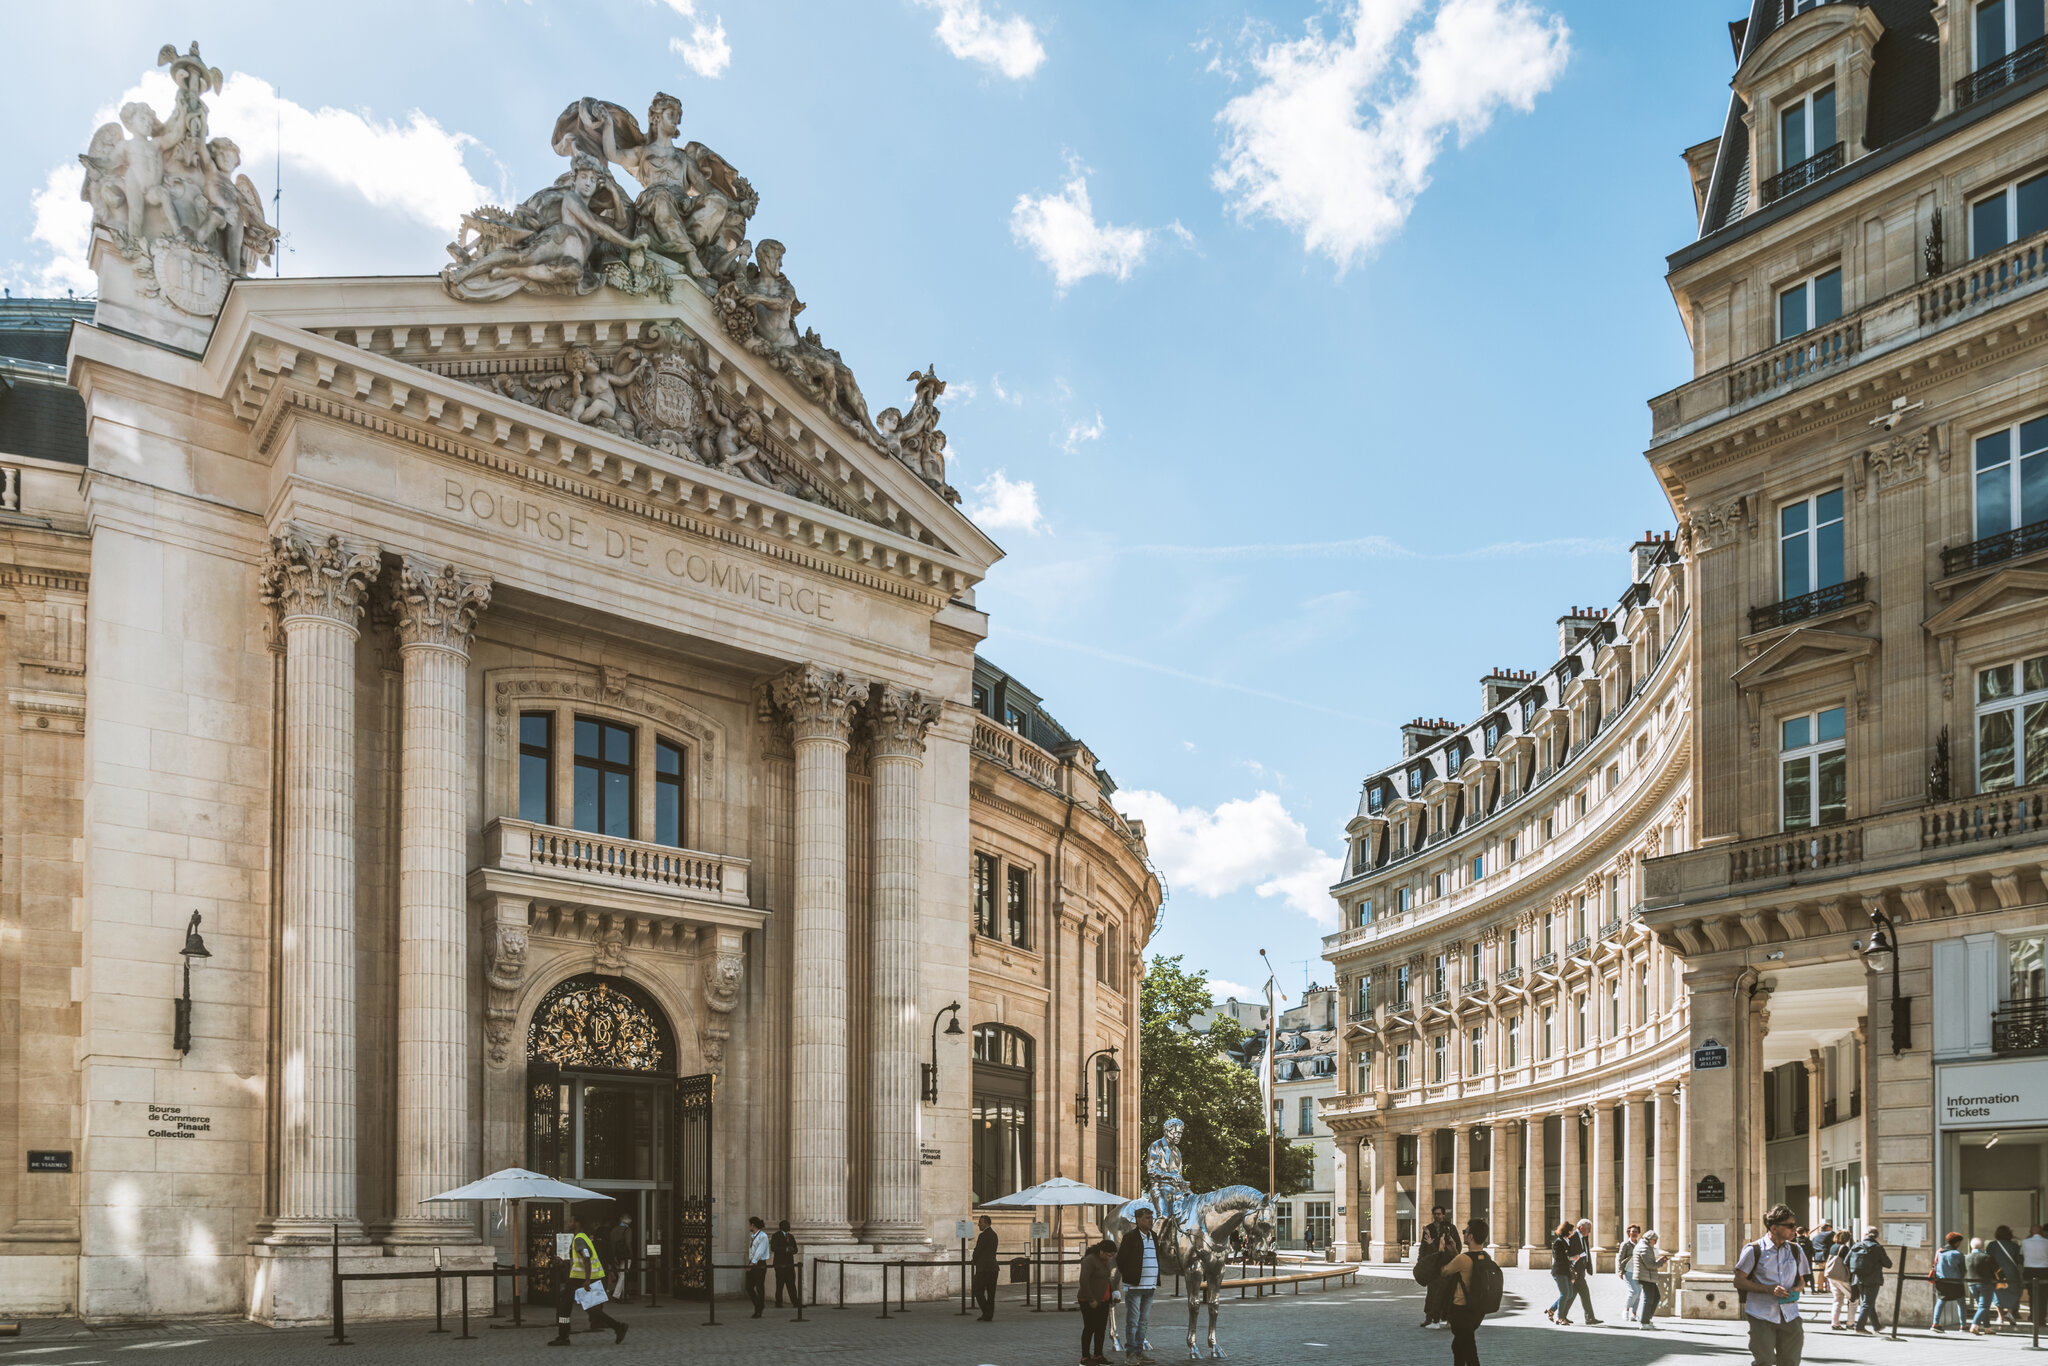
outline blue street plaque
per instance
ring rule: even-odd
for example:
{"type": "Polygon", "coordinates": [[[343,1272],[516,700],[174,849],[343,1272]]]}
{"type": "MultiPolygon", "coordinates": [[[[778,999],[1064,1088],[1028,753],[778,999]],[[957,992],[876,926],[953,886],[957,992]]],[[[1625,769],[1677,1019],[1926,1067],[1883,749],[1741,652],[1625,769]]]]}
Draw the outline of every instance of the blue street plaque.
{"type": "Polygon", "coordinates": [[[1721,1069],[1728,1067],[1728,1050],[1710,1037],[1703,1046],[1693,1051],[1693,1070],[1721,1069]]]}

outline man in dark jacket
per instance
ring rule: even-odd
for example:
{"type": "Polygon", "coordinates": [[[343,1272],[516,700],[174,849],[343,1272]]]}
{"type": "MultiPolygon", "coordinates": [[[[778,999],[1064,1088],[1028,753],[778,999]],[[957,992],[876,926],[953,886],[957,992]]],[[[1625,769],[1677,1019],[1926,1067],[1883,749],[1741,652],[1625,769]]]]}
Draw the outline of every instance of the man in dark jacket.
{"type": "Polygon", "coordinates": [[[1417,1281],[1431,1288],[1425,1296],[1424,1317],[1419,1327],[1447,1326],[1447,1309],[1451,1298],[1448,1286],[1439,1292],[1434,1286],[1441,1266],[1457,1255],[1462,1245],[1456,1229],[1443,1206],[1435,1206],[1429,1223],[1424,1226],[1418,1237],[1417,1265],[1414,1274],[1417,1281]]]}
{"type": "Polygon", "coordinates": [[[792,1306],[802,1307],[802,1282],[797,1267],[799,1247],[790,1229],[789,1222],[785,1219],[779,1221],[777,1231],[770,1237],[772,1261],[776,1282],[776,1307],[782,1308],[784,1292],[787,1287],[792,1306]]]}
{"type": "Polygon", "coordinates": [[[997,1280],[998,1240],[988,1216],[982,1216],[979,1221],[980,1231],[973,1250],[973,1295],[980,1312],[980,1319],[985,1322],[993,1320],[997,1280]]]}
{"type": "Polygon", "coordinates": [[[1155,1359],[1144,1351],[1150,1308],[1159,1283],[1160,1267],[1159,1248],[1154,1234],[1153,1213],[1149,1206],[1141,1206],[1134,1212],[1135,1226],[1123,1236],[1117,1255],[1117,1271],[1124,1288],[1125,1314],[1123,1344],[1127,1366],[1153,1366],[1155,1359]]]}
{"type": "Polygon", "coordinates": [[[1888,1254],[1878,1240],[1878,1229],[1872,1228],[1849,1249],[1848,1262],[1852,1285],[1861,1302],[1854,1328],[1855,1333],[1868,1335],[1871,1329],[1882,1332],[1883,1327],[1878,1317],[1876,1303],[1883,1284],[1884,1273],[1892,1264],[1888,1254]]]}

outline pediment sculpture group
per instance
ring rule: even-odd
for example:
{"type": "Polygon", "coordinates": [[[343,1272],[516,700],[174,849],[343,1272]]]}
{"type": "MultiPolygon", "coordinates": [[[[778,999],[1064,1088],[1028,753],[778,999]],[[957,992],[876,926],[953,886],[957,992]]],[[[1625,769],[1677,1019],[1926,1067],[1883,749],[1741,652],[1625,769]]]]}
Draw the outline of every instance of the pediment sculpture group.
{"type": "MultiPolygon", "coordinates": [[[[709,299],[720,327],[733,344],[765,360],[856,438],[900,461],[954,502],[959,495],[945,484],[944,439],[936,403],[946,386],[930,369],[910,374],[915,399],[909,409],[872,414],[851,369],[814,331],[794,326],[805,305],[782,270],[785,247],[773,239],[749,242],[746,229],[760,201],[751,184],[717,153],[695,140],[678,144],[682,107],[672,95],[656,94],[644,127],[620,105],[588,97],[574,102],[556,120],[551,146],[570,161],[568,171],[511,210],[485,205],[465,215],[441,277],[447,292],[458,299],[489,302],[523,292],[584,295],[604,287],[669,303],[690,289],[709,299]],[[616,167],[640,187],[630,195],[613,174],[616,167]]],[[[691,428],[649,416],[654,406],[682,404],[684,379],[675,379],[662,399],[659,355],[629,345],[607,356],[586,347],[572,348],[562,376],[551,376],[547,406],[568,416],[774,485],[780,481],[757,454],[762,445],[757,416],[747,413],[721,414],[700,379],[690,381],[703,422],[691,428]]],[[[665,338],[673,353],[683,349],[681,336],[665,338]]]]}
{"type": "Polygon", "coordinates": [[[85,169],[81,198],[91,206],[94,229],[104,230],[116,253],[133,264],[146,292],[163,297],[184,312],[207,318],[217,313],[232,277],[251,274],[270,258],[279,233],[265,219],[261,197],[247,175],[238,173],[241,152],[233,140],[210,137],[204,94],[222,90],[221,71],[205,64],[195,41],[185,55],[165,44],[157,65],[168,66],[177,90],[170,117],[161,120],[149,104],[137,100],[122,107],[119,120],[99,127],[80,161],[85,169]]]}

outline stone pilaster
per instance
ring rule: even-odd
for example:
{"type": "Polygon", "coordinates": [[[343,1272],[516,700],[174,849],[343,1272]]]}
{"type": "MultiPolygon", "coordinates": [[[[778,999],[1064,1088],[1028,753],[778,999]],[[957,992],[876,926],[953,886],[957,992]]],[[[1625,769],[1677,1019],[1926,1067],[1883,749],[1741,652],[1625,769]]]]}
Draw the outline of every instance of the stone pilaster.
{"type": "Polygon", "coordinates": [[[1661,1234],[1660,1244],[1675,1249],[1684,1247],[1679,1234],[1679,1140],[1678,1105],[1675,1085],[1667,1084],[1658,1086],[1653,1095],[1655,1136],[1654,1195],[1651,1201],[1652,1221],[1661,1234]]]}
{"type": "Polygon", "coordinates": [[[1372,1261],[1390,1263],[1400,1260],[1400,1243],[1398,1233],[1398,1135],[1390,1129],[1384,1129],[1371,1140],[1373,1209],[1367,1255],[1372,1261]]]}
{"type": "Polygon", "coordinates": [[[1488,1188],[1489,1256],[1506,1265],[1516,1264],[1519,1239],[1513,1236],[1513,1227],[1509,1218],[1512,1192],[1511,1159],[1516,1125],[1502,1120],[1489,1125],[1489,1169],[1487,1179],[1488,1188]]]}
{"type": "Polygon", "coordinates": [[[356,1006],[355,652],[358,620],[379,567],[379,551],[290,526],[273,538],[263,574],[264,601],[275,609],[286,650],[281,950],[279,1206],[270,1237],[277,1242],[325,1241],[339,1224],[343,1238],[360,1238],[355,1137],[356,1074],[354,1025],[356,1006]]]}
{"type": "Polygon", "coordinates": [[[1547,1224],[1547,1185],[1545,1171],[1545,1117],[1539,1113],[1531,1115],[1526,1122],[1524,1211],[1525,1225],[1524,1263],[1531,1268],[1549,1265],[1549,1248],[1551,1229],[1547,1224]]]}
{"type": "Polygon", "coordinates": [[[1645,1122],[1646,1106],[1641,1095],[1632,1095],[1624,1098],[1617,1108],[1617,1117],[1621,1123],[1623,1204],[1617,1221],[1624,1230],[1628,1224],[1635,1223],[1645,1228],[1655,1228],[1655,1217],[1649,1202],[1648,1162],[1651,1151],[1645,1122]]]}
{"type": "Polygon", "coordinates": [[[795,873],[791,916],[792,994],[791,1023],[790,1184],[791,1222],[800,1239],[816,1244],[852,1242],[848,1216],[847,849],[846,762],[854,706],[867,694],[866,684],[839,671],[806,664],[777,677],[771,685],[773,699],[790,724],[794,754],[796,825],[795,873]]]}
{"type": "Polygon", "coordinates": [[[399,883],[397,1200],[390,1241],[443,1243],[474,1240],[473,1222],[464,1206],[422,1205],[421,1201],[469,1180],[467,908],[465,881],[467,854],[467,652],[477,616],[490,600],[490,585],[455,569],[406,557],[391,595],[403,670],[399,883]]]}
{"type": "Polygon", "coordinates": [[[1601,1254],[1611,1252],[1617,1242],[1614,1224],[1613,1159],[1613,1134],[1614,1112],[1607,1102],[1598,1099],[1590,1105],[1591,1121],[1579,1136],[1586,1145],[1585,1188],[1581,1193],[1582,1217],[1592,1220],[1591,1244],[1595,1250],[1595,1266],[1607,1269],[1601,1254]]]}
{"type": "Polygon", "coordinates": [[[920,1207],[920,1158],[918,1147],[917,1028],[924,1012],[919,989],[919,884],[921,775],[925,736],[942,712],[941,703],[917,691],[878,683],[872,690],[867,714],[871,758],[873,849],[871,870],[870,1039],[874,1060],[869,1100],[870,1146],[865,1237],[875,1243],[916,1242],[927,1238],[920,1207]]]}

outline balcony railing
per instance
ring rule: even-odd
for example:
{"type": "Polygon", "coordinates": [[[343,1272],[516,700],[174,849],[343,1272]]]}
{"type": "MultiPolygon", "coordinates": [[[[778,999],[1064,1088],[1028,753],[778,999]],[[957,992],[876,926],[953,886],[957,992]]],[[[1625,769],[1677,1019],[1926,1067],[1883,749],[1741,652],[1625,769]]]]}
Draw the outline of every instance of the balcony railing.
{"type": "Polygon", "coordinates": [[[1952,800],[1923,813],[1921,820],[1921,848],[1928,849],[1944,848],[2035,833],[2044,827],[2044,807],[2048,807],[2048,783],[1952,800]]]}
{"type": "Polygon", "coordinates": [[[1623,922],[1619,916],[1600,926],[1600,934],[1602,939],[1613,939],[1619,935],[1623,922]]]}
{"type": "Polygon", "coordinates": [[[1424,997],[1424,1005],[1429,1006],[1436,1006],[1444,1004],[1448,1001],[1450,994],[1448,990],[1444,990],[1430,993],[1424,997]]]}
{"type": "Polygon", "coordinates": [[[1058,791],[1059,760],[1029,740],[985,717],[977,715],[971,742],[971,750],[1000,764],[1039,786],[1058,791]]]}
{"type": "Polygon", "coordinates": [[[1570,942],[1567,947],[1567,956],[1577,957],[1584,954],[1590,949],[1591,941],[1590,937],[1583,936],[1570,942]]]}
{"type": "Polygon", "coordinates": [[[1751,608],[1749,614],[1750,630],[1753,634],[1827,614],[1836,610],[1865,602],[1868,574],[1859,574],[1856,578],[1764,606],[1751,608]]]}
{"type": "Polygon", "coordinates": [[[20,496],[20,468],[0,465],[0,511],[19,512],[21,507],[20,496]]]}
{"type": "Polygon", "coordinates": [[[1465,984],[1463,993],[1468,996],[1482,994],[1487,991],[1487,980],[1483,977],[1479,977],[1465,984]]]}
{"type": "Polygon", "coordinates": [[[1839,141],[1762,182],[1761,199],[1765,205],[1812,184],[1839,169],[1845,162],[1845,143],[1839,141]]]}
{"type": "Polygon", "coordinates": [[[2048,1000],[2037,999],[2012,1002],[1994,1011],[1992,1019],[1992,1044],[1994,1053],[2002,1055],[2048,1053],[2048,1000]]]}
{"type": "Polygon", "coordinates": [[[1803,872],[1832,868],[1862,860],[1862,830],[1860,825],[1822,827],[1816,830],[1790,832],[1740,844],[1729,848],[1729,882],[1735,883],[1790,876],[1803,872]]]}
{"type": "Polygon", "coordinates": [[[560,878],[593,886],[668,894],[738,906],[749,905],[749,860],[501,818],[485,829],[486,848],[498,868],[560,878]]]}
{"type": "Polygon", "coordinates": [[[1946,577],[2002,563],[2037,551],[2048,550],[2048,519],[1957,547],[1944,547],[1941,553],[1943,575],[1946,577]]]}
{"type": "Polygon", "coordinates": [[[2048,39],[2038,39],[2016,49],[2005,57],[1987,64],[1959,80],[1955,85],[1956,105],[1961,108],[1983,99],[2048,67],[2048,39]]]}
{"type": "Polygon", "coordinates": [[[1559,957],[1554,953],[1546,953],[1536,958],[1532,966],[1533,970],[1539,972],[1550,970],[1556,966],[1559,957]]]}
{"type": "Polygon", "coordinates": [[[1518,983],[1523,975],[1523,970],[1518,966],[1508,968],[1501,973],[1500,980],[1504,985],[1518,983]]]}

